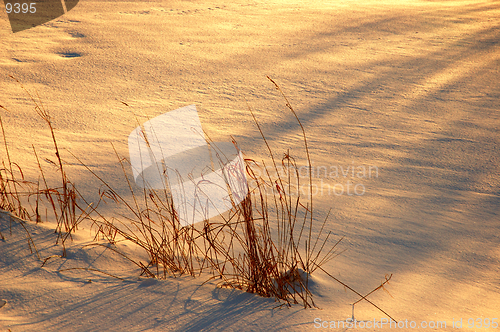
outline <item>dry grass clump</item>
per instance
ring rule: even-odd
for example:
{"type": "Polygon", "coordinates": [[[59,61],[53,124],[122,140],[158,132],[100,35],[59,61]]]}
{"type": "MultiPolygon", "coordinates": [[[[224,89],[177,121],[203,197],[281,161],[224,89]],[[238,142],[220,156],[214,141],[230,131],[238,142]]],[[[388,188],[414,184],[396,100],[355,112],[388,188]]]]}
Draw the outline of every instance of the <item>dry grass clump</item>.
{"type": "MultiPolygon", "coordinates": [[[[78,193],[74,185],[67,177],[61,157],[50,115],[43,105],[39,96],[36,100],[18,80],[11,76],[10,77],[17,81],[33,103],[36,113],[47,125],[50,131],[56,158],[55,162],[47,157],[43,159],[55,167],[60,174],[61,181],[59,186],[50,186],[46,178],[37,153],[33,145],[33,151],[36,158],[40,174],[38,182],[26,181],[20,166],[11,161],[9,150],[2,120],[0,115],[0,121],[7,160],[7,165],[2,161],[3,167],[0,171],[0,208],[10,212],[22,219],[41,222],[44,211],[46,221],[49,217],[50,208],[50,217],[54,217],[57,222],[56,232],[58,236],[57,241],[63,245],[63,256],[65,256],[65,242],[77,228],[78,224],[85,218],[85,210],[80,208],[77,202],[78,193]]],[[[9,111],[4,106],[0,105],[1,110],[9,111]]]]}
{"type": "MultiPolygon", "coordinates": [[[[232,209],[216,218],[193,225],[181,226],[169,192],[165,190],[152,190],[144,188],[140,194],[136,193],[126,173],[126,159],[117,155],[132,196],[132,202],[126,201],[104,180],[87,167],[88,171],[102,182],[99,204],[107,199],[124,205],[133,217],[123,221],[107,219],[95,209],[90,215],[99,236],[113,243],[117,239],[126,239],[140,246],[149,255],[149,263],[136,262],[147,276],[164,277],[186,274],[194,276],[206,272],[212,275],[209,279],[220,280],[219,286],[235,288],[284,301],[288,305],[300,303],[306,307],[315,306],[308,285],[310,275],[333,257],[339,240],[328,247],[330,232],[323,236],[326,219],[316,237],[312,237],[313,218],[311,201],[303,204],[299,192],[291,193],[292,186],[298,188],[299,175],[290,170],[285,177],[272,178],[268,172],[267,177],[256,177],[255,169],[261,166],[254,160],[246,159],[246,177],[250,177],[255,185],[248,190],[248,195],[238,204],[233,203],[232,209]],[[268,202],[268,188],[272,188],[271,202],[268,202]]],[[[297,170],[294,159],[286,153],[281,161],[285,168],[297,170]]],[[[269,150],[274,166],[278,170],[274,154],[269,150]]],[[[261,131],[265,144],[266,139],[261,131]]]]}
{"type": "MultiPolygon", "coordinates": [[[[166,190],[154,190],[144,189],[139,197],[135,192],[125,173],[132,196],[132,203],[126,201],[102,179],[89,168],[86,168],[102,181],[103,188],[100,195],[101,201],[111,200],[117,203],[125,205],[134,217],[123,221],[106,219],[96,208],[90,216],[97,230],[96,235],[113,243],[119,239],[126,239],[140,246],[149,255],[149,263],[136,262],[146,275],[157,277],[173,276],[186,274],[196,276],[206,271],[212,275],[209,279],[220,280],[219,286],[240,289],[266,297],[273,297],[288,304],[301,303],[307,308],[314,305],[308,286],[308,279],[312,273],[335,255],[335,249],[340,240],[326,250],[330,232],[321,240],[325,222],[316,238],[312,237],[309,233],[311,211],[308,206],[301,204],[299,195],[293,196],[279,189],[294,180],[298,181],[298,176],[271,181],[256,177],[252,170],[257,163],[247,159],[247,173],[254,178],[256,185],[241,203],[233,206],[231,210],[217,218],[193,225],[181,226],[170,196],[166,190]],[[272,198],[272,207],[268,205],[267,186],[271,186],[276,189],[272,198]]],[[[285,156],[282,162],[294,162],[290,156],[285,156]]],[[[124,171],[123,159],[119,158],[124,171]]]]}
{"type": "MultiPolygon", "coordinates": [[[[130,169],[127,160],[116,154],[131,194],[131,200],[127,200],[118,194],[104,179],[100,177],[75,156],[78,161],[102,183],[98,202],[87,202],[66,175],[50,117],[43,105],[28,93],[35,106],[36,111],[49,127],[55,150],[56,162],[46,159],[56,167],[61,177],[60,187],[49,187],[37,154],[34,149],[43,184],[24,181],[20,167],[11,162],[4,133],[4,141],[7,152],[7,163],[0,171],[0,207],[26,219],[41,221],[41,205],[49,206],[57,222],[57,231],[64,247],[64,242],[84,219],[90,220],[95,230],[95,240],[101,238],[112,244],[123,240],[133,242],[148,254],[148,262],[137,261],[127,257],[142,270],[141,275],[156,278],[183,275],[199,276],[203,273],[209,273],[209,280],[219,280],[219,287],[230,287],[276,299],[284,305],[301,304],[306,308],[315,306],[309,284],[311,274],[320,270],[376,307],[372,302],[362,295],[324,270],[323,265],[339,253],[335,250],[341,239],[332,242],[331,232],[325,232],[326,218],[322,223],[318,234],[313,235],[312,177],[309,173],[309,195],[307,199],[301,197],[299,176],[294,158],[286,153],[278,160],[268,144],[258,122],[250,110],[268,150],[276,176],[271,176],[264,164],[250,159],[245,160],[245,174],[239,174],[252,181],[246,197],[238,204],[233,204],[231,209],[217,217],[192,225],[182,227],[169,190],[154,190],[145,188],[136,192],[126,170],[130,169]],[[129,213],[128,217],[110,219],[101,214],[98,206],[108,201],[124,205],[129,213]],[[31,213],[25,208],[21,193],[35,198],[35,203],[30,203],[31,213]],[[278,166],[286,172],[278,171],[278,166]]],[[[311,164],[305,130],[291,105],[276,83],[270,79],[286,101],[286,105],[301,127],[307,160],[311,164]]],[[[104,246],[122,255],[114,246],[104,246]]],[[[389,278],[374,290],[382,288],[388,282],[389,278]]],[[[227,192],[232,195],[229,183],[227,192]]]]}
{"type": "MultiPolygon", "coordinates": [[[[26,193],[31,192],[33,183],[31,183],[25,180],[21,167],[17,164],[11,161],[3,124],[2,118],[0,115],[0,125],[2,132],[7,159],[7,164],[2,160],[2,167],[0,170],[0,209],[10,212],[23,219],[30,219],[30,213],[23,205],[22,198],[26,193]]],[[[0,108],[4,109],[4,107],[0,105],[0,108]]]]}

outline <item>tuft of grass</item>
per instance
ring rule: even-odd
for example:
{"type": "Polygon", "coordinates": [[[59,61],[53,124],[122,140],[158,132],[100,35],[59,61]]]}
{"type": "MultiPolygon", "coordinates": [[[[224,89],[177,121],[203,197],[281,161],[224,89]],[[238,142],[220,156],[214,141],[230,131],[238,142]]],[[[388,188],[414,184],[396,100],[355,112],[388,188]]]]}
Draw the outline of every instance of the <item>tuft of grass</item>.
{"type": "MultiPolygon", "coordinates": [[[[245,176],[253,181],[253,186],[249,188],[247,196],[238,204],[233,204],[231,210],[219,216],[195,225],[181,226],[168,190],[154,190],[143,188],[140,195],[135,192],[126,171],[129,163],[115,151],[132,196],[132,202],[128,202],[109,186],[107,182],[87,167],[89,171],[101,181],[103,188],[100,196],[102,200],[110,199],[126,206],[134,217],[124,221],[108,220],[96,212],[99,217],[93,219],[98,235],[113,242],[118,238],[130,241],[141,247],[149,256],[149,262],[135,262],[146,275],[162,278],[186,274],[196,276],[205,272],[211,275],[207,281],[218,280],[218,286],[236,288],[265,297],[274,298],[286,306],[300,304],[307,308],[315,306],[309,286],[310,276],[318,270],[325,273],[364,300],[381,309],[369,300],[359,293],[327,272],[322,266],[339,254],[337,247],[343,238],[331,242],[331,232],[324,232],[328,215],[323,222],[317,236],[313,236],[312,174],[309,173],[309,199],[306,203],[296,188],[300,188],[300,177],[293,157],[286,151],[280,161],[271,149],[261,128],[251,109],[249,109],[268,151],[276,176],[272,177],[264,163],[260,164],[253,159],[245,159],[245,176]],[[286,172],[283,176],[277,169],[281,165],[286,172]]],[[[285,99],[287,108],[291,111],[301,128],[308,162],[311,167],[311,163],[305,130],[292,106],[277,84],[269,78],[285,99]]],[[[208,141],[209,146],[217,148],[215,143],[208,141]]],[[[386,281],[371,292],[384,287],[386,281]]],[[[143,129],[144,139],[148,142],[147,136],[143,129]]],[[[232,194],[229,183],[228,194],[232,194]]],[[[222,165],[224,160],[218,160],[222,165]]]]}
{"type": "MultiPolygon", "coordinates": [[[[0,208],[13,214],[23,219],[28,219],[30,216],[29,212],[23,205],[22,198],[25,193],[31,191],[32,184],[24,179],[24,175],[20,166],[12,161],[10,155],[2,118],[0,114],[0,127],[1,127],[5,150],[7,157],[7,166],[3,160],[2,163],[2,167],[0,170],[0,208]],[[13,172],[15,168],[17,172],[13,172]]],[[[0,105],[1,109],[7,110],[4,106],[0,105]]]]}
{"type": "MultiPolygon", "coordinates": [[[[49,205],[58,225],[55,231],[58,235],[57,242],[63,244],[63,256],[66,256],[65,242],[77,228],[79,223],[85,219],[85,209],[81,208],[77,202],[79,195],[74,185],[67,177],[52,123],[49,113],[43,104],[39,96],[35,99],[31,93],[23,86],[21,82],[12,76],[9,76],[17,82],[33,103],[37,115],[46,123],[49,128],[55,152],[56,162],[46,157],[46,161],[55,166],[61,177],[60,186],[49,186],[37,153],[33,145],[33,150],[44,186],[40,189],[40,181],[37,183],[26,181],[21,168],[11,160],[2,119],[0,121],[8,165],[3,162],[3,167],[0,171],[0,208],[10,212],[22,219],[42,222],[42,215],[41,208],[45,205],[49,205]],[[35,197],[34,207],[30,201],[31,197],[35,197]],[[13,165],[18,171],[20,178],[16,176],[13,165]],[[32,213],[27,209],[26,205],[31,207],[32,213]]],[[[8,111],[5,107],[0,105],[3,110],[8,111]]],[[[47,220],[48,214],[46,209],[45,214],[47,220]]]]}
{"type": "MultiPolygon", "coordinates": [[[[126,171],[129,166],[126,159],[119,156],[115,149],[116,154],[132,196],[131,203],[124,199],[106,182],[75,156],[78,161],[102,183],[98,205],[107,200],[124,205],[133,217],[122,221],[116,219],[110,220],[106,218],[95,209],[91,215],[97,236],[115,242],[117,238],[130,241],[141,247],[148,254],[149,262],[137,262],[145,274],[161,278],[186,274],[194,276],[206,272],[212,275],[208,280],[220,280],[219,286],[235,288],[283,301],[287,305],[300,303],[306,307],[315,306],[308,285],[310,274],[334,257],[339,240],[326,250],[331,233],[323,234],[326,218],[316,239],[312,237],[312,202],[302,204],[300,195],[291,195],[292,182],[300,180],[297,172],[288,172],[285,178],[272,179],[269,173],[266,179],[256,177],[254,168],[259,167],[257,162],[248,158],[245,162],[246,175],[254,180],[255,186],[247,190],[248,194],[238,205],[233,202],[231,210],[217,218],[193,225],[181,226],[171,196],[167,190],[154,190],[143,188],[140,194],[136,193],[126,171]],[[268,203],[267,186],[272,188],[272,202],[268,203]]],[[[257,121],[254,117],[257,126],[267,146],[276,170],[277,162],[257,121]]],[[[283,156],[281,163],[295,166],[295,160],[288,153],[283,156]]],[[[215,143],[208,142],[211,147],[217,148],[215,143]]],[[[228,195],[232,194],[227,181],[228,195]]],[[[295,167],[286,167],[286,169],[298,169],[295,167]]],[[[148,143],[146,134],[143,130],[144,137],[148,143]]],[[[222,165],[224,160],[218,160],[222,165]]]]}

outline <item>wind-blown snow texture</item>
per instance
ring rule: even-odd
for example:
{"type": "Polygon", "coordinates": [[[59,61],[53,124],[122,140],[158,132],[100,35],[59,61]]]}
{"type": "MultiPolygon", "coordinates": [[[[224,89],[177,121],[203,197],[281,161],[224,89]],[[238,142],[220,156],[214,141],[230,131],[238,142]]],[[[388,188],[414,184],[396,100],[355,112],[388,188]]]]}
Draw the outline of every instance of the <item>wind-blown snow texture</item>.
{"type": "MultiPolygon", "coordinates": [[[[238,1],[223,3],[200,1],[82,1],[69,13],[42,26],[12,35],[5,11],[0,11],[0,104],[11,111],[1,111],[12,159],[22,166],[27,178],[36,180],[38,171],[31,144],[45,157],[54,158],[49,133],[20,86],[7,75],[18,78],[30,92],[37,91],[52,116],[63,158],[68,161],[68,175],[89,199],[95,198],[100,184],[68,153],[68,149],[125,196],[128,191],[111,144],[127,157],[127,136],[138,124],[170,110],[196,103],[203,127],[214,141],[229,141],[232,134],[248,158],[270,161],[246,105],[252,108],[277,156],[289,149],[301,166],[306,164],[299,126],[266,75],[282,86],[305,128],[316,173],[314,180],[317,190],[314,203],[318,230],[330,207],[332,212],[326,227],[338,237],[346,236],[341,248],[348,249],[324,268],[362,293],[370,292],[389,272],[395,275],[386,289],[369,297],[399,321],[446,321],[449,332],[454,322],[462,317],[466,331],[468,318],[499,318],[500,300],[500,159],[500,4],[496,1],[238,1]],[[378,173],[357,173],[372,166],[378,173]]],[[[337,320],[349,318],[355,297],[319,271],[315,280],[316,303],[323,310],[274,309],[274,301],[208,284],[200,286],[204,279],[138,280],[136,267],[103,248],[81,248],[91,240],[88,228],[80,229],[66,259],[52,258],[44,267],[29,251],[24,231],[14,223],[10,234],[8,217],[3,216],[0,225],[5,240],[0,240],[0,300],[8,301],[0,310],[0,331],[60,331],[275,330],[316,330],[314,319],[337,320]],[[93,267],[123,277],[124,281],[80,270],[54,272],[66,267],[93,267]]],[[[54,244],[53,224],[26,224],[43,258],[61,252],[54,244]]],[[[381,319],[383,315],[368,304],[356,304],[357,320],[381,319]]],[[[123,248],[133,255],[143,255],[131,246],[123,248]]]]}

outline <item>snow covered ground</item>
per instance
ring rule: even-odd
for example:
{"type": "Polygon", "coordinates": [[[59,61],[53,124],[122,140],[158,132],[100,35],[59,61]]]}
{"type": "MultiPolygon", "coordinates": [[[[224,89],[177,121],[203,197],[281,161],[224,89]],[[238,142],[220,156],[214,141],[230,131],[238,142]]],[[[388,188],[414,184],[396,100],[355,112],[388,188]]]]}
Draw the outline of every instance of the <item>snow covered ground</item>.
{"type": "MultiPolygon", "coordinates": [[[[87,197],[96,199],[99,183],[70,155],[70,151],[124,195],[129,192],[111,145],[123,156],[128,156],[127,137],[139,122],[190,104],[196,104],[203,127],[214,141],[230,141],[231,134],[248,158],[270,161],[247,107],[252,108],[277,156],[289,150],[300,166],[306,164],[300,128],[266,74],[279,84],[294,107],[305,128],[316,173],[314,207],[318,225],[333,208],[326,229],[345,239],[340,246],[347,250],[324,268],[363,294],[377,286],[386,274],[394,274],[388,287],[369,298],[398,320],[416,323],[446,321],[448,326],[437,330],[455,331],[452,323],[462,319],[463,330],[482,331],[477,324],[500,316],[500,3],[496,1],[241,1],[218,3],[210,1],[81,1],[71,12],[44,25],[12,35],[5,11],[0,11],[0,104],[9,110],[1,113],[12,159],[22,166],[27,178],[37,180],[38,170],[31,144],[43,157],[54,157],[49,132],[20,86],[8,76],[13,75],[32,93],[36,91],[51,114],[63,157],[69,164],[68,175],[87,197]],[[361,177],[358,170],[371,168],[378,171],[361,177]],[[472,317],[476,325],[467,327],[472,317]]],[[[2,213],[0,231],[6,239],[0,241],[0,331],[95,331],[304,330],[320,330],[316,322],[342,320],[351,317],[351,305],[357,297],[319,271],[314,278],[316,302],[321,309],[277,309],[274,301],[234,290],[220,289],[198,277],[161,280],[138,279],[139,271],[129,262],[102,249],[81,248],[92,240],[89,228],[80,229],[66,259],[50,259],[45,266],[29,251],[25,231],[15,222],[2,213]],[[83,270],[55,271],[73,267],[95,268],[120,276],[123,280],[83,270]]],[[[42,257],[59,254],[53,223],[26,224],[42,257]]],[[[386,317],[368,304],[356,304],[356,319],[372,322],[386,317]]],[[[138,257],[144,254],[129,246],[122,250],[138,257]]],[[[389,330],[376,326],[366,330],[389,330]]]]}

